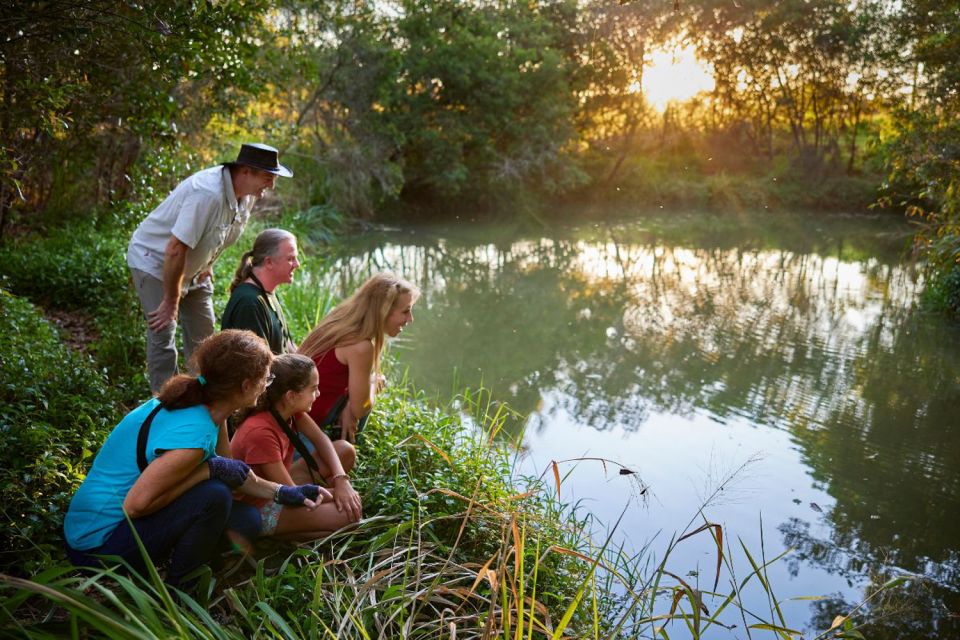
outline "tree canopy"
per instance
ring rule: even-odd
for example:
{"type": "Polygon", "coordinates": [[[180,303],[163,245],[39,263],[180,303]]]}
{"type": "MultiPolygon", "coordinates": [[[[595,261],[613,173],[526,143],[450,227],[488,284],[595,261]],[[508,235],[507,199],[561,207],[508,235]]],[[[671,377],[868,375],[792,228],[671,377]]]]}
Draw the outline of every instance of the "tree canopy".
{"type": "Polygon", "coordinates": [[[696,164],[704,171],[771,170],[813,181],[831,176],[887,173],[888,203],[922,212],[937,231],[955,233],[958,88],[958,3],[816,0],[702,0],[678,5],[648,0],[629,2],[405,0],[377,4],[359,1],[211,2],[136,4],[102,0],[79,4],[52,0],[16,3],[1,21],[0,66],[3,112],[0,122],[0,228],[9,221],[78,213],[126,199],[152,199],[200,161],[222,160],[243,139],[266,140],[290,154],[298,172],[299,205],[329,204],[350,215],[369,217],[397,210],[479,208],[604,193],[644,177],[636,159],[661,158],[668,166],[696,164]],[[644,71],[654,50],[691,45],[715,79],[715,89],[659,113],[644,96],[644,71]]]}

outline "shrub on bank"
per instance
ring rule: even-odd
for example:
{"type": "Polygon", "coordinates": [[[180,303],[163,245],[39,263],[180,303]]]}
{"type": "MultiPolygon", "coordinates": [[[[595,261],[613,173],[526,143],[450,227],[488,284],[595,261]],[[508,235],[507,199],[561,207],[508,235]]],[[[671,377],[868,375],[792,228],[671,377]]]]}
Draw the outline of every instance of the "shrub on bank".
{"type": "Polygon", "coordinates": [[[104,375],[96,369],[90,357],[76,352],[63,345],[57,332],[33,305],[0,288],[0,501],[7,524],[0,532],[0,573],[28,573],[62,557],[62,519],[71,496],[83,479],[87,465],[120,414],[104,375]]]}
{"type": "Polygon", "coordinates": [[[932,308],[943,311],[956,319],[960,319],[960,265],[955,265],[950,268],[938,271],[931,269],[931,277],[924,292],[925,299],[932,308]]]}
{"type": "Polygon", "coordinates": [[[768,166],[728,167],[712,158],[702,158],[694,156],[653,156],[632,156],[624,162],[615,179],[594,194],[599,199],[612,202],[628,202],[640,209],[685,208],[700,211],[733,212],[771,209],[793,209],[835,211],[866,210],[876,199],[876,185],[879,179],[876,175],[852,176],[844,172],[811,174],[800,171],[782,157],[773,159],[768,166]]]}
{"type": "Polygon", "coordinates": [[[91,308],[108,301],[114,301],[118,292],[126,288],[128,277],[124,259],[127,238],[101,232],[92,225],[70,225],[41,238],[29,237],[0,248],[0,273],[5,274],[7,281],[5,286],[15,293],[45,305],[50,304],[62,308],[91,308]]]}
{"type": "Polygon", "coordinates": [[[91,224],[79,224],[57,230],[45,237],[28,237],[0,248],[0,269],[5,287],[18,296],[22,296],[47,309],[63,310],[76,314],[88,326],[90,342],[84,346],[93,356],[97,366],[108,374],[114,386],[121,390],[124,401],[129,404],[137,401],[148,392],[143,371],[144,348],[143,323],[138,301],[130,283],[125,258],[127,235],[102,230],[91,224]]]}

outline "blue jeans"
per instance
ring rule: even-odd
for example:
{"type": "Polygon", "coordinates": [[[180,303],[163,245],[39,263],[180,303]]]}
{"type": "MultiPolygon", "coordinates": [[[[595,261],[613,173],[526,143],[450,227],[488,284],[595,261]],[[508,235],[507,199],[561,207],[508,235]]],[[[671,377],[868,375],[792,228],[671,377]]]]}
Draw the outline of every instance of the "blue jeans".
{"type": "MultiPolygon", "coordinates": [[[[206,480],[196,485],[165,507],[152,514],[131,521],[152,562],[156,563],[171,559],[166,581],[173,586],[189,586],[182,583],[185,576],[215,558],[224,531],[250,541],[256,539],[260,529],[260,514],[252,505],[234,501],[231,490],[219,480],[206,480]]],[[[74,565],[99,567],[105,564],[98,556],[118,556],[128,563],[134,571],[146,576],[146,566],[129,524],[124,519],[99,548],[80,551],[67,546],[67,554],[74,565]]]]}

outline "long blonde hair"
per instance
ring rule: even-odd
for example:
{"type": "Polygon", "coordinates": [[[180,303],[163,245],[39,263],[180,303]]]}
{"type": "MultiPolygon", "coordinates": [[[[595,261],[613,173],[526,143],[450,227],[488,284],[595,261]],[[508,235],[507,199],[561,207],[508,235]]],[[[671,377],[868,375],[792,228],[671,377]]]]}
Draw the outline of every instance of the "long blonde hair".
{"type": "Polygon", "coordinates": [[[385,322],[400,297],[405,294],[411,294],[411,302],[415,302],[420,296],[420,291],[415,285],[389,272],[381,272],[371,277],[345,301],[335,307],[308,335],[301,344],[298,353],[314,358],[321,356],[331,349],[354,344],[364,340],[372,340],[374,347],[374,373],[380,374],[380,357],[385,341],[385,322]]]}

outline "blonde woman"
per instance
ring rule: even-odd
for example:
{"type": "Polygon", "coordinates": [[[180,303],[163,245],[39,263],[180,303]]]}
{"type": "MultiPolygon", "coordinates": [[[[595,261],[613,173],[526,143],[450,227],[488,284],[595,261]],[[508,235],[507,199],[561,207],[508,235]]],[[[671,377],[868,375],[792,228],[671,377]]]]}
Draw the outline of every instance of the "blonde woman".
{"type": "Polygon", "coordinates": [[[377,392],[384,382],[380,372],[380,360],[387,336],[396,337],[413,319],[412,308],[421,293],[415,286],[391,273],[384,272],[372,276],[349,298],[334,308],[306,338],[300,346],[299,353],[310,357],[316,365],[319,376],[319,394],[309,413],[317,424],[330,430],[332,440],[344,439],[352,443],[372,409],[377,392]]]}

